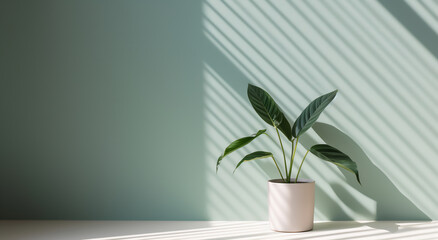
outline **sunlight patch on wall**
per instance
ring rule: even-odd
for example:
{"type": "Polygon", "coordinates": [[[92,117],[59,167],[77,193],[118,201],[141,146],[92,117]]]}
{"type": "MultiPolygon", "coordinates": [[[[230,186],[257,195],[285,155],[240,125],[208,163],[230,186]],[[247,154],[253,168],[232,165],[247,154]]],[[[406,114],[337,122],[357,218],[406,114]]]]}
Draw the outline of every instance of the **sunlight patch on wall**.
{"type": "MultiPolygon", "coordinates": [[[[316,220],[379,219],[417,219],[438,218],[437,200],[433,195],[438,189],[434,182],[438,181],[436,174],[438,151],[434,144],[438,131],[435,121],[438,115],[435,110],[438,101],[437,90],[437,60],[376,1],[359,2],[351,1],[314,2],[310,1],[230,1],[204,1],[204,36],[215,47],[212,51],[228,60],[246,79],[222,77],[225,73],[223,69],[206,62],[204,66],[205,118],[208,177],[208,199],[207,210],[211,208],[210,217],[216,219],[267,219],[266,180],[277,176],[275,167],[269,159],[247,163],[232,175],[235,164],[246,154],[257,150],[272,151],[279,160],[281,149],[268,138],[261,137],[244,149],[238,151],[224,160],[217,176],[214,167],[218,156],[231,141],[254,133],[260,129],[268,128],[251,108],[246,96],[246,89],[235,88],[251,83],[262,87],[272,95],[292,122],[311,100],[334,89],[339,89],[339,95],[318,121],[327,124],[319,124],[302,140],[305,147],[325,141],[347,153],[357,162],[363,185],[359,186],[349,173],[312,157],[307,160],[303,168],[303,176],[317,181],[316,220]],[[234,209],[226,208],[232,204],[234,209]]],[[[275,132],[269,131],[272,136],[276,138],[275,132]]],[[[303,148],[297,155],[303,156],[303,148]]],[[[299,163],[295,162],[295,172],[299,163]]]]}

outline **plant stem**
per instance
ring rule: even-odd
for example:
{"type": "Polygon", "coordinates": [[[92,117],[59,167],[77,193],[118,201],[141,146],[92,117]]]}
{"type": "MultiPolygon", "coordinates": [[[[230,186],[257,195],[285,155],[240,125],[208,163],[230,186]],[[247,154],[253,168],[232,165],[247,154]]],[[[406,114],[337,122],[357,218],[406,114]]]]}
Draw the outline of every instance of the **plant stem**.
{"type": "Polygon", "coordinates": [[[289,169],[289,175],[287,176],[288,180],[288,182],[290,182],[290,178],[292,171],[292,162],[293,164],[292,159],[294,158],[292,158],[294,150],[294,141],[297,139],[293,138],[295,139],[292,139],[291,144],[291,156],[290,160],[291,158],[291,163],[289,169]]]}
{"type": "Polygon", "coordinates": [[[290,182],[290,180],[292,172],[292,168],[294,160],[295,154],[296,152],[299,139],[299,137],[298,137],[294,140],[296,140],[295,145],[295,147],[293,147],[291,160],[290,167],[290,173],[288,177],[288,181],[290,182]]]}
{"type": "Polygon", "coordinates": [[[285,168],[285,173],[287,177],[288,175],[287,165],[285,153],[282,142],[279,132],[277,127],[275,127],[279,140],[283,155],[285,168]]]}
{"type": "Polygon", "coordinates": [[[279,167],[273,155],[271,156],[278,170],[283,181],[285,181],[285,180],[279,167]]]}
{"type": "Polygon", "coordinates": [[[307,150],[306,154],[304,156],[299,168],[296,178],[295,183],[297,183],[299,174],[302,166],[306,157],[310,150],[307,150]]]}

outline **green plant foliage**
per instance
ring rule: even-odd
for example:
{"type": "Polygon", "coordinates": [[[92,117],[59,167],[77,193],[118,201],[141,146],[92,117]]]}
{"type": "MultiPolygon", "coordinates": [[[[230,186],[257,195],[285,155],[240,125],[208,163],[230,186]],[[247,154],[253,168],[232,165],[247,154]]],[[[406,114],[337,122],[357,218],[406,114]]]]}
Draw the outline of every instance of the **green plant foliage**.
{"type": "MultiPolygon", "coordinates": [[[[291,183],[292,168],[300,136],[308,130],[313,125],[324,110],[331,102],[335,97],[338,91],[336,90],[321,96],[312,101],[303,111],[296,120],[292,129],[287,118],[271,96],[264,90],[254,85],[248,84],[247,92],[249,101],[258,115],[267,123],[275,128],[282,151],[285,170],[285,179],[274,156],[271,152],[257,151],[246,155],[237,165],[234,171],[244,162],[258,159],[271,157],[283,181],[287,183],[291,183]],[[283,144],[278,129],[292,142],[292,155],[289,162],[289,171],[283,144]]],[[[357,181],[360,183],[359,175],[356,163],[349,157],[337,149],[326,144],[318,144],[308,149],[302,160],[296,175],[296,182],[298,182],[299,173],[308,153],[310,152],[323,160],[330,162],[355,174],[357,181]]],[[[218,159],[216,165],[216,172],[223,158],[232,152],[246,145],[262,134],[268,135],[264,130],[259,130],[256,134],[236,140],[229,145],[218,159]]]]}
{"type": "Polygon", "coordinates": [[[337,93],[337,90],[334,91],[319,97],[311,102],[303,111],[300,116],[296,120],[292,128],[292,135],[297,138],[310,128],[316,121],[322,112],[335,97],[337,93]]]}
{"type": "Polygon", "coordinates": [[[250,136],[241,138],[232,142],[225,150],[223,154],[218,158],[216,166],[216,173],[218,170],[218,168],[223,158],[229,154],[242,147],[246,145],[262,134],[266,132],[266,129],[262,129],[264,130],[260,130],[256,133],[250,136]]]}
{"type": "Polygon", "coordinates": [[[310,152],[321,159],[332,163],[355,174],[356,178],[360,185],[359,173],[358,172],[356,163],[347,155],[339,150],[329,145],[325,144],[317,144],[319,145],[315,145],[310,148],[310,152]]]}
{"type": "Polygon", "coordinates": [[[260,88],[254,85],[248,84],[247,94],[250,102],[257,114],[267,123],[272,126],[278,128],[290,141],[292,138],[292,134],[290,124],[279,107],[274,100],[267,92],[260,88]]]}
{"type": "Polygon", "coordinates": [[[270,152],[258,151],[251,153],[245,156],[237,165],[234,171],[236,171],[239,166],[244,162],[260,159],[271,157],[274,155],[270,152]]]}

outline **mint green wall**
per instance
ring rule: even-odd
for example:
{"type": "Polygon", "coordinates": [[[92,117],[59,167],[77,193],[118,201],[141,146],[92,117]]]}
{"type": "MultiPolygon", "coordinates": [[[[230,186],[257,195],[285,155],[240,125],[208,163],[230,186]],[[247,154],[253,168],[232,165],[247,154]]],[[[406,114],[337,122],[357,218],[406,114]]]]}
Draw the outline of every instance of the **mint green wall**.
{"type": "Polygon", "coordinates": [[[247,163],[233,175],[232,170],[237,162],[246,152],[258,149],[274,151],[280,159],[280,149],[268,139],[262,138],[225,159],[217,175],[214,166],[218,155],[230,141],[266,127],[250,107],[246,97],[247,82],[257,84],[270,92],[292,121],[313,98],[334,89],[339,89],[339,95],[308,134],[301,139],[304,147],[325,141],[347,153],[357,162],[363,185],[359,186],[352,175],[311,156],[303,166],[302,176],[317,180],[316,220],[438,220],[437,199],[434,194],[437,190],[438,150],[434,144],[438,131],[435,122],[437,116],[438,62],[436,4],[431,1],[181,1],[1,1],[0,12],[1,80],[0,219],[134,219],[167,220],[267,220],[266,180],[276,178],[275,169],[269,160],[247,163]]]}
{"type": "Polygon", "coordinates": [[[205,219],[205,184],[203,138],[203,116],[202,61],[198,45],[202,44],[201,3],[196,1],[12,1],[1,3],[2,41],[2,93],[1,180],[0,217],[5,218],[93,219],[205,219]]]}

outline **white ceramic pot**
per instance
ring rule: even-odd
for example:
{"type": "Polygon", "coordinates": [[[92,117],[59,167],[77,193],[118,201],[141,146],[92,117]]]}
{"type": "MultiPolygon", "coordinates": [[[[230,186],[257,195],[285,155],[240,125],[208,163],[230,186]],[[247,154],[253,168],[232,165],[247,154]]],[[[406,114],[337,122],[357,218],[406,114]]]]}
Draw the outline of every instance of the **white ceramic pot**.
{"type": "Polygon", "coordinates": [[[313,226],[314,214],[315,184],[314,180],[306,179],[299,179],[298,183],[294,183],[295,179],[291,180],[292,183],[285,183],[280,179],[268,180],[268,193],[269,215],[269,219],[272,230],[283,232],[299,232],[312,230],[313,226]]]}

